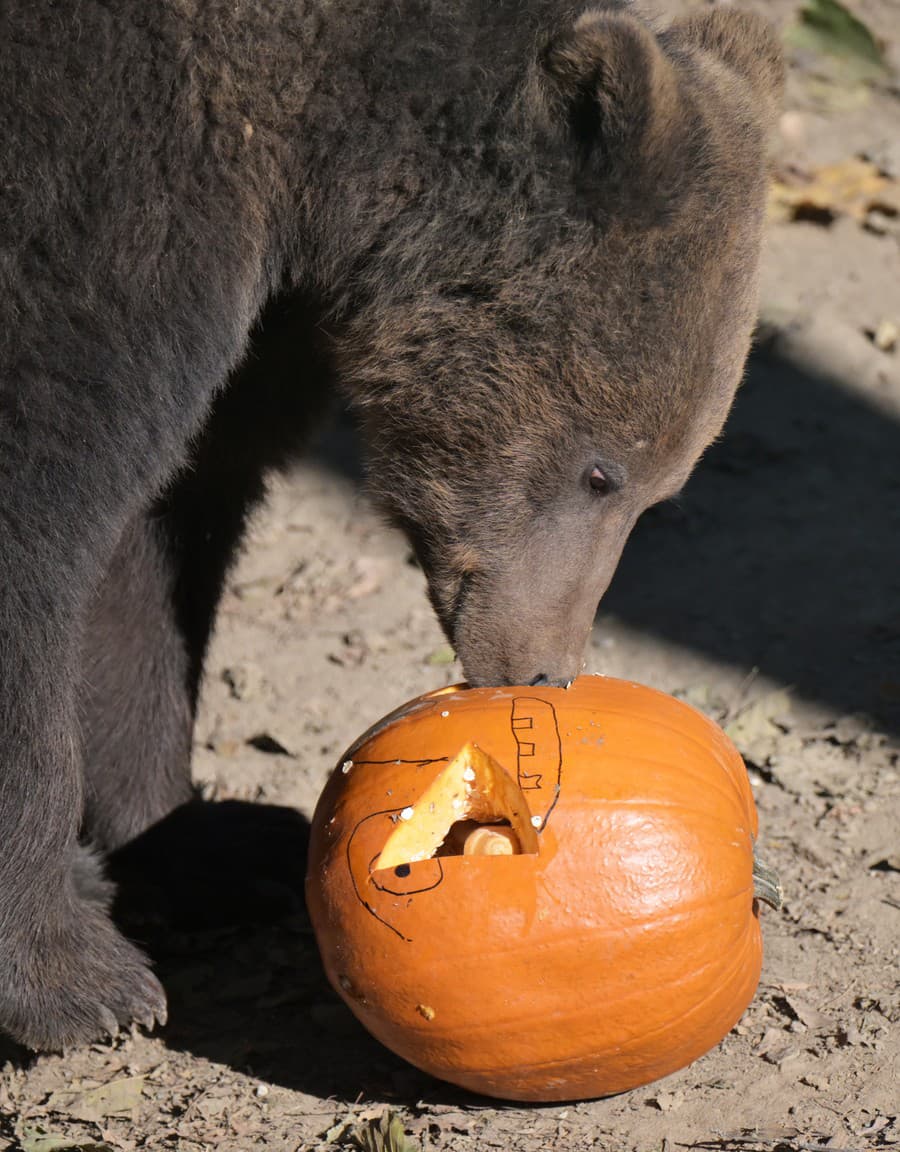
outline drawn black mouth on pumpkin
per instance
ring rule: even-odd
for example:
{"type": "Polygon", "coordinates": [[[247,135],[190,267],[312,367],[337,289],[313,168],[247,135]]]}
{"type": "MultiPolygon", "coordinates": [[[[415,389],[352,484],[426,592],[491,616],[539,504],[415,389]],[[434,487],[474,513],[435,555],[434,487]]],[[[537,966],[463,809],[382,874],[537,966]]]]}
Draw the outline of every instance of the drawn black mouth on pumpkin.
{"type": "Polygon", "coordinates": [[[400,812],[394,828],[372,868],[373,873],[388,870],[407,869],[418,861],[449,856],[506,856],[538,853],[541,818],[532,816],[522,790],[499,762],[475,744],[468,742],[429,785],[417,801],[400,812]]]}

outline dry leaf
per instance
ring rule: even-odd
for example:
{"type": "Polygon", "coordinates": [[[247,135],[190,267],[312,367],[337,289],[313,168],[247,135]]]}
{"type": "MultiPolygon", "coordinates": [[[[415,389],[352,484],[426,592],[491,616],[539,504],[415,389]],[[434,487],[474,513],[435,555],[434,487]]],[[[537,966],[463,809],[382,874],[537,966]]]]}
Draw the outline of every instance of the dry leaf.
{"type": "Polygon", "coordinates": [[[456,658],[455,650],[449,644],[444,644],[439,646],[430,652],[426,659],[427,664],[434,666],[438,666],[452,664],[456,658]]]}
{"type": "Polygon", "coordinates": [[[796,1017],[808,1028],[814,1031],[833,1028],[833,1021],[807,1001],[792,994],[784,997],[787,1004],[796,1017]]]}
{"type": "Polygon", "coordinates": [[[128,1116],[140,1105],[144,1086],[144,1076],[133,1076],[119,1079],[98,1087],[79,1091],[58,1091],[53,1093],[47,1103],[47,1109],[52,1112],[63,1113],[75,1119],[96,1123],[108,1116],[128,1116]]]}
{"type": "Polygon", "coordinates": [[[351,1137],[352,1146],[362,1152],[420,1152],[406,1135],[400,1117],[387,1110],[379,1118],[369,1121],[366,1125],[355,1128],[351,1137]]]}
{"type": "Polygon", "coordinates": [[[42,1129],[25,1127],[18,1139],[18,1146],[22,1152],[114,1152],[110,1145],[71,1139],[57,1134],[45,1133],[42,1129]]]}
{"type": "Polygon", "coordinates": [[[861,223],[865,222],[869,213],[875,211],[891,217],[900,214],[900,186],[867,160],[853,159],[805,172],[793,170],[774,180],[770,188],[768,212],[772,220],[804,220],[827,224],[840,215],[847,215],[861,223]]]}
{"type": "Polygon", "coordinates": [[[846,7],[837,0],[808,0],[799,12],[797,21],[786,29],[784,36],[786,45],[811,58],[813,68],[834,85],[846,88],[862,86],[891,75],[882,48],[867,26],[846,7]]]}
{"type": "Polygon", "coordinates": [[[790,712],[790,698],[787,690],[777,690],[760,697],[744,707],[724,725],[724,730],[742,753],[755,761],[762,762],[770,749],[771,742],[782,737],[785,727],[782,721],[790,712]]]}

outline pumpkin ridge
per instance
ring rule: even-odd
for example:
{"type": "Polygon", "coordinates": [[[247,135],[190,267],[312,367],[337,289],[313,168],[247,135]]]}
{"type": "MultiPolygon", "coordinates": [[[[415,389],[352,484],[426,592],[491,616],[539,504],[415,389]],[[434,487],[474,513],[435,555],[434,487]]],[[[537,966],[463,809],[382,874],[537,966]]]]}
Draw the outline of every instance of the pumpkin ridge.
{"type": "MultiPolygon", "coordinates": [[[[729,771],[729,767],[739,765],[746,772],[743,762],[736,751],[734,757],[728,755],[728,748],[711,748],[698,737],[664,720],[654,717],[647,721],[647,727],[674,734],[680,740],[687,740],[698,747],[706,758],[711,751],[717,763],[722,767],[729,782],[735,786],[735,782],[729,771]]],[[[614,716],[630,723],[634,722],[633,714],[625,709],[613,707],[605,707],[601,710],[591,710],[594,715],[600,718],[614,716]]],[[[691,705],[685,705],[718,735],[724,735],[711,719],[691,705]]],[[[571,731],[567,730],[565,735],[571,735],[571,731]]],[[[599,730],[602,737],[602,725],[599,730]]]]}
{"type": "MultiPolygon", "coordinates": [[[[632,1038],[615,1047],[620,1050],[635,1044],[644,1042],[652,1036],[681,1023],[694,1013],[702,1009],[717,994],[730,987],[733,978],[744,968],[747,955],[755,939],[755,933],[751,929],[744,934],[743,946],[737,961],[724,971],[722,979],[706,994],[699,1000],[666,1023],[632,1038]]],[[[735,1019],[735,1024],[749,1005],[749,999],[735,1019]]],[[[675,987],[679,982],[675,981],[668,987],[675,987]]],[[[755,990],[757,981],[754,981],[753,990],[755,990]]]]}
{"type": "MultiPolygon", "coordinates": [[[[700,999],[676,1016],[652,1029],[637,1034],[619,1043],[599,1048],[591,1047],[589,1052],[575,1053],[571,1056],[544,1061],[527,1063],[529,1069],[551,1068],[558,1065],[564,1065],[587,1055],[598,1058],[602,1058],[611,1054],[620,1054],[630,1046],[643,1043],[653,1036],[682,1023],[694,1013],[705,1007],[714,996],[728,989],[732,979],[743,967],[749,948],[753,941],[753,932],[747,932],[737,962],[733,963],[718,983],[700,999]]],[[[501,1065],[489,1067],[470,1063],[468,1068],[480,1074],[496,1072],[503,1073],[508,1071],[508,1067],[501,1065]]],[[[467,1033],[472,1034],[482,1030],[489,1030],[493,1027],[488,1021],[481,1025],[467,1026],[467,1033]]],[[[616,1004],[625,1004],[628,999],[642,994],[642,990],[636,990],[631,996],[616,999],[616,1004]]],[[[685,977],[666,985],[668,989],[676,988],[691,977],[685,977]]],[[[716,962],[711,961],[690,975],[704,972],[716,962]]],[[[741,1010],[734,1023],[738,1021],[749,1005],[749,1001],[741,1010]]],[[[680,1065],[657,1077],[670,1074],[685,1065],[680,1065]]]]}
{"type": "MultiPolygon", "coordinates": [[[[665,811],[683,812],[698,820],[710,821],[720,826],[724,823],[720,815],[701,808],[696,808],[676,801],[658,800],[640,797],[585,796],[580,803],[581,807],[620,809],[624,807],[631,811],[637,809],[657,809],[665,811]]],[[[735,831],[744,833],[753,839],[749,830],[736,823],[735,831]]]]}
{"type": "MultiPolygon", "coordinates": [[[[645,924],[644,929],[651,932],[659,924],[670,924],[679,917],[694,916],[711,903],[725,904],[748,897],[752,902],[752,881],[749,886],[724,896],[714,895],[709,900],[697,901],[685,908],[673,909],[662,916],[653,911],[651,924],[645,924]]],[[[532,955],[545,955],[558,950],[567,950],[570,942],[573,938],[583,937],[583,930],[574,927],[569,931],[554,932],[553,940],[542,944],[532,955]]],[[[622,924],[601,929],[591,926],[591,938],[598,940],[605,940],[622,935],[622,924]]],[[[499,957],[521,953],[521,945],[514,945],[504,948],[492,945],[490,955],[499,957]]],[[[742,924],[740,935],[746,930],[746,925],[742,924]]],[[[492,1019],[495,1025],[499,1016],[493,1016],[492,1019]]],[[[641,990],[636,990],[634,994],[646,994],[641,990]]],[[[675,987],[675,981],[669,987],[675,987]]]]}
{"type": "MultiPolygon", "coordinates": [[[[685,765],[680,764],[674,765],[670,762],[646,756],[636,755],[629,753],[621,757],[631,764],[662,768],[671,772],[675,771],[686,776],[691,776],[702,781],[704,789],[715,792],[719,796],[732,802],[736,800],[743,814],[746,808],[740,791],[731,777],[718,759],[717,763],[722,767],[725,780],[730,787],[717,787],[711,784],[708,778],[703,772],[691,770],[692,761],[688,761],[685,765]]],[[[698,747],[702,747],[699,741],[694,740],[698,747]]],[[[670,731],[677,732],[674,728],[670,731]]]]}

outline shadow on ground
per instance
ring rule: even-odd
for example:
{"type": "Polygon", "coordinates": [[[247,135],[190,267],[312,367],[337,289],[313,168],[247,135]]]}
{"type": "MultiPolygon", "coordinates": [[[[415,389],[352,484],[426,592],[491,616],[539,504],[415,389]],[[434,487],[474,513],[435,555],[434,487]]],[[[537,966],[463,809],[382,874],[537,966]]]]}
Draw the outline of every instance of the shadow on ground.
{"type": "Polygon", "coordinates": [[[679,503],[650,511],[637,526],[603,605],[601,619],[608,612],[637,629],[738,667],[752,668],[841,713],[865,710],[886,726],[900,731],[900,424],[858,395],[772,350],[755,356],[722,440],[709,451],[679,503]]]}
{"type": "MultiPolygon", "coordinates": [[[[354,1101],[362,1089],[380,1098],[416,1101],[435,1083],[411,1069],[369,1037],[327,985],[304,906],[303,889],[309,830],[308,821],[292,808],[235,801],[208,803],[198,800],[180,808],[111,858],[108,869],[117,886],[115,920],[149,955],[168,995],[168,1026],[158,1031],[167,1046],[317,1097],[354,1101]]],[[[28,1066],[36,1057],[0,1036],[0,1065],[28,1066]]]]}
{"type": "Polygon", "coordinates": [[[303,888],[309,829],[306,819],[293,809],[235,801],[208,803],[197,801],[183,807],[115,855],[110,869],[120,891],[115,913],[126,932],[148,950],[169,997],[169,1022],[162,1034],[167,1045],[308,1094],[353,1101],[363,1086],[368,1093],[414,1101],[432,1084],[371,1039],[326,984],[304,906],[303,888]]]}

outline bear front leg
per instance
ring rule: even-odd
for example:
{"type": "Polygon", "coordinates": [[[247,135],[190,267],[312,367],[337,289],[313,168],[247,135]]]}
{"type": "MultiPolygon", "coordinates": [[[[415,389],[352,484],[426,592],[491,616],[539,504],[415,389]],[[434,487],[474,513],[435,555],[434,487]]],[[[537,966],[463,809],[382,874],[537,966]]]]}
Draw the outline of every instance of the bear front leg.
{"type": "Polygon", "coordinates": [[[130,420],[116,393],[98,385],[21,378],[15,386],[0,383],[0,1030],[31,1048],[57,1049],[90,1041],[134,1021],[150,1026],[166,1017],[165,995],[142,953],[116,930],[108,914],[111,891],[95,858],[77,841],[84,799],[77,706],[81,637],[88,605],[131,507],[139,504],[139,492],[157,483],[153,471],[159,457],[142,446],[140,425],[130,420]]]}
{"type": "MultiPolygon", "coordinates": [[[[58,584],[63,575],[56,565],[19,567],[3,562],[0,602],[4,654],[0,667],[0,1028],[28,1047],[56,1049],[93,1040],[135,1020],[148,1026],[167,1017],[164,993],[141,952],[118,932],[107,913],[111,893],[97,862],[76,838],[81,816],[82,793],[73,692],[72,628],[73,602],[58,584]]],[[[8,507],[0,531],[3,561],[11,559],[8,507]]]]}
{"type": "Polygon", "coordinates": [[[126,527],[90,609],[82,645],[79,717],[84,744],[85,803],[83,832],[90,842],[107,853],[120,848],[191,798],[190,762],[197,663],[190,652],[177,610],[178,577],[163,515],[155,508],[137,515],[126,527]]]}
{"type": "Polygon", "coordinates": [[[297,456],[328,405],[333,388],[327,354],[318,341],[315,311],[300,293],[271,300],[251,337],[250,352],[221,389],[199,434],[194,437],[189,463],[173,476],[162,494],[128,523],[91,606],[83,642],[79,714],[85,744],[84,769],[87,782],[85,833],[107,853],[122,847],[191,797],[190,764],[191,735],[206,650],[224,583],[241,541],[249,514],[264,496],[266,475],[297,456]]]}

